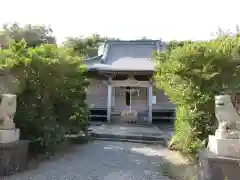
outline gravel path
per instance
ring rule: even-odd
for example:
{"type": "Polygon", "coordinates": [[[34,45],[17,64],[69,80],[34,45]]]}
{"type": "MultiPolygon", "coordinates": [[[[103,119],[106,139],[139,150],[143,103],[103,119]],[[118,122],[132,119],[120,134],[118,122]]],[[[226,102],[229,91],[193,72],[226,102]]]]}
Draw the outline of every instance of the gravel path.
{"type": "Polygon", "coordinates": [[[69,153],[57,159],[42,163],[38,169],[21,173],[5,179],[8,180],[70,180],[168,180],[168,178],[161,175],[159,172],[162,159],[159,151],[162,147],[154,145],[137,144],[133,143],[98,141],[94,141],[84,145],[80,145],[71,153],[69,153]]]}

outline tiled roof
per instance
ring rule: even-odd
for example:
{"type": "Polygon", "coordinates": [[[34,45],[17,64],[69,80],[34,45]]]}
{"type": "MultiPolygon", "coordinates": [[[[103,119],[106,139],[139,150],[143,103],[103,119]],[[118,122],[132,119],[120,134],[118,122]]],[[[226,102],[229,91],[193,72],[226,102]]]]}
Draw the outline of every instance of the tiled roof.
{"type": "Polygon", "coordinates": [[[113,41],[115,40],[111,41],[107,41],[102,55],[89,59],[86,60],[86,65],[88,69],[111,70],[125,70],[154,71],[155,69],[154,62],[152,59],[152,55],[154,51],[159,51],[166,47],[161,47],[161,41],[149,40],[124,41],[119,41],[121,40],[113,41]]]}

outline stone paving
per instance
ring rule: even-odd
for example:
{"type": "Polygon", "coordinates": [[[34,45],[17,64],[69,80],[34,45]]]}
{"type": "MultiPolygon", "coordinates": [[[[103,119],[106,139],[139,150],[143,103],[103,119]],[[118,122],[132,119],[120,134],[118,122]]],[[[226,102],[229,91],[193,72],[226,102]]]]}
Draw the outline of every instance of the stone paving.
{"type": "Polygon", "coordinates": [[[5,178],[5,180],[69,180],[168,180],[168,178],[160,174],[160,166],[163,161],[164,156],[166,156],[166,149],[159,145],[148,145],[136,143],[117,142],[97,141],[93,141],[86,144],[77,146],[74,152],[66,154],[60,158],[42,163],[37,169],[17,174],[11,177],[5,178]]]}

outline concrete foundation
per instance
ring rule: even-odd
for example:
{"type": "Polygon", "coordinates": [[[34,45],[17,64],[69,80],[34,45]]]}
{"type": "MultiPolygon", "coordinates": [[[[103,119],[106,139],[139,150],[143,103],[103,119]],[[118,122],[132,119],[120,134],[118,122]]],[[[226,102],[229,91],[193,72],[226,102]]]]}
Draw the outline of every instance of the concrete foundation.
{"type": "Polygon", "coordinates": [[[29,142],[24,140],[20,140],[15,142],[9,143],[1,143],[0,146],[0,176],[8,176],[24,170],[27,168],[27,160],[28,148],[28,144],[29,142]]]}
{"type": "Polygon", "coordinates": [[[239,180],[240,174],[240,157],[238,158],[233,158],[218,156],[214,154],[207,150],[205,150],[199,153],[198,175],[198,180],[226,180],[224,179],[231,180],[239,180]]]}

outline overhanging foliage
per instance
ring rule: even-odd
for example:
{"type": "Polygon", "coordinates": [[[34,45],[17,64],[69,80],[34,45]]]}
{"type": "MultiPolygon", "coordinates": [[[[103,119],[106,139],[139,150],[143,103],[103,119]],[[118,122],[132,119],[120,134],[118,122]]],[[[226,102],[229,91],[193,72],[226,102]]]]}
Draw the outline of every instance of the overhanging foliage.
{"type": "Polygon", "coordinates": [[[78,132],[86,127],[87,115],[87,107],[85,103],[86,89],[88,83],[84,74],[85,68],[82,58],[74,55],[72,51],[66,48],[60,48],[55,45],[43,45],[33,48],[28,48],[24,40],[18,42],[12,41],[9,49],[7,49],[0,51],[0,66],[4,71],[8,70],[20,83],[19,89],[17,93],[18,97],[17,106],[17,111],[15,119],[17,127],[21,129],[21,138],[39,142],[34,146],[34,151],[53,152],[55,145],[64,140],[64,136],[68,131],[78,132]]]}
{"type": "Polygon", "coordinates": [[[196,154],[197,150],[203,146],[209,134],[213,133],[215,122],[216,122],[214,108],[214,96],[218,94],[227,93],[233,93],[239,91],[240,87],[240,83],[239,79],[240,75],[240,39],[238,35],[234,37],[225,35],[210,41],[187,42],[173,48],[166,52],[162,52],[156,55],[157,65],[158,70],[155,76],[155,79],[158,87],[163,89],[164,91],[177,106],[177,117],[175,123],[175,127],[176,133],[172,140],[172,148],[179,150],[184,153],[189,154],[196,154]]]}

